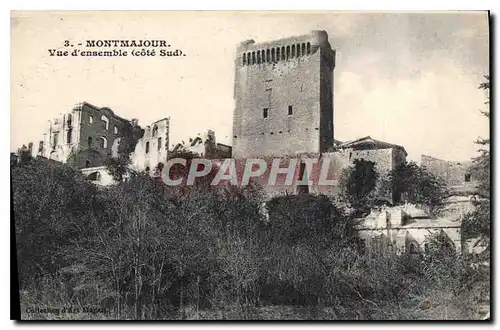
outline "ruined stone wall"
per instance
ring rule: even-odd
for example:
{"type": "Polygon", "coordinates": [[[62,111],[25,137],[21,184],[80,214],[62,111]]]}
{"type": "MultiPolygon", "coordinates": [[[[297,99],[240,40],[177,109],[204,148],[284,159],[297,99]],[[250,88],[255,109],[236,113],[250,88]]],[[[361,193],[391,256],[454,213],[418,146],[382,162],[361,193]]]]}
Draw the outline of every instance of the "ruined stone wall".
{"type": "Polygon", "coordinates": [[[451,186],[456,185],[460,185],[473,180],[471,169],[472,164],[470,161],[462,162],[458,162],[448,161],[440,159],[425,155],[421,155],[421,165],[427,169],[431,173],[442,178],[447,184],[451,186]]]}
{"type": "Polygon", "coordinates": [[[233,120],[233,157],[281,155],[324,151],[333,144],[333,81],[334,53],[329,44],[326,32],[317,30],[309,35],[283,39],[267,43],[256,44],[252,41],[242,43],[237,50],[235,81],[235,108],[233,120]]]}
{"type": "Polygon", "coordinates": [[[139,140],[131,157],[132,164],[132,168],[136,170],[145,171],[149,172],[149,173],[154,175],[159,163],[166,164],[168,155],[169,137],[169,129],[170,121],[168,117],[163,119],[155,122],[145,128],[143,137],[139,140]]]}
{"type": "Polygon", "coordinates": [[[80,128],[75,139],[76,146],[68,159],[68,163],[75,168],[79,168],[103,166],[106,158],[111,155],[112,146],[116,139],[120,138],[123,127],[128,121],[114,114],[112,110],[108,108],[99,108],[87,103],[83,103],[76,109],[80,114],[80,128]]]}
{"type": "Polygon", "coordinates": [[[393,163],[395,162],[393,152],[394,149],[381,149],[365,150],[361,150],[345,149],[344,153],[348,154],[348,158],[352,163],[355,159],[360,160],[370,161],[375,163],[375,168],[378,173],[381,176],[390,172],[393,168],[393,163]]]}

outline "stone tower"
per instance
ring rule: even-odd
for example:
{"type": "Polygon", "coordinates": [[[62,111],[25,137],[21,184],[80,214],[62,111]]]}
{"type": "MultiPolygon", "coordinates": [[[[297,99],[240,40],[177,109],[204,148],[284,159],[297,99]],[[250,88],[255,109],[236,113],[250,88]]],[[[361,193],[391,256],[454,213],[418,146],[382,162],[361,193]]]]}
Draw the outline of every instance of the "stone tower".
{"type": "Polygon", "coordinates": [[[288,155],[323,152],[333,146],[333,72],[335,64],[335,52],[330,45],[326,31],[313,31],[309,34],[256,44],[253,40],[242,42],[237,48],[234,97],[236,102],[233,120],[233,157],[288,155]]]}

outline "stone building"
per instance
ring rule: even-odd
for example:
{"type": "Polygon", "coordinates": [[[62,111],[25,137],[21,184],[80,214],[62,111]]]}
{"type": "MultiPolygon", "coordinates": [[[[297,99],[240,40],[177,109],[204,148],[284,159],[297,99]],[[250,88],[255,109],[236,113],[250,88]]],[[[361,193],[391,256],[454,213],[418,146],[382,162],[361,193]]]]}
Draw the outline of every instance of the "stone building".
{"type": "Polygon", "coordinates": [[[164,164],[167,160],[169,140],[169,117],[159,120],[149,125],[144,129],[140,128],[136,119],[128,120],[116,115],[110,108],[104,107],[100,108],[89,103],[84,102],[77,105],[68,113],[62,114],[50,121],[43,139],[39,143],[38,148],[31,148],[33,157],[41,157],[60,162],[81,170],[87,176],[98,184],[107,185],[113,182],[111,176],[106,172],[105,161],[108,157],[116,157],[118,153],[118,147],[120,142],[129,129],[136,129],[142,132],[142,137],[138,139],[134,151],[131,155],[131,168],[138,171],[146,171],[152,174],[159,164],[164,164]]]}
{"type": "Polygon", "coordinates": [[[169,141],[169,128],[170,123],[169,118],[164,118],[145,127],[143,137],[138,140],[135,150],[131,157],[132,165],[132,169],[139,171],[145,171],[151,174],[155,174],[167,161],[169,141]]]}
{"type": "Polygon", "coordinates": [[[179,143],[173,147],[172,152],[176,152],[182,150],[188,151],[193,153],[201,157],[209,159],[218,159],[231,158],[232,154],[232,147],[228,145],[216,142],[216,138],[214,130],[209,129],[203,134],[198,134],[195,138],[191,138],[187,143],[179,143]]]}
{"type": "Polygon", "coordinates": [[[335,52],[330,45],[326,31],[314,31],[305,35],[256,44],[253,40],[244,41],[238,46],[235,67],[235,84],[234,91],[235,107],[233,119],[233,157],[267,156],[300,153],[318,153],[328,150],[333,144],[333,70],[335,66],[335,52]]]}
{"type": "Polygon", "coordinates": [[[317,185],[321,167],[327,161],[330,165],[329,178],[337,182],[341,171],[352,164],[355,159],[374,161],[378,170],[385,173],[406,160],[406,151],[400,146],[366,137],[345,143],[334,140],[334,111],[333,106],[334,88],[333,71],[335,67],[335,50],[330,46],[327,32],[314,30],[308,34],[260,43],[250,39],[239,44],[235,64],[235,86],[234,90],[235,108],[233,118],[233,138],[232,155],[238,164],[247,158],[264,158],[270,164],[273,157],[282,157],[285,164],[288,158],[300,158],[294,180],[303,182],[304,177],[311,182],[304,187],[281,185],[267,186],[265,174],[261,179],[264,189],[271,195],[301,191],[328,193],[335,193],[339,188],[335,185],[317,185]],[[315,158],[319,161],[306,171],[306,158],[315,158]]]}
{"type": "Polygon", "coordinates": [[[474,177],[472,169],[472,161],[464,161],[460,162],[452,161],[448,161],[440,159],[426,155],[421,155],[421,165],[427,169],[431,173],[437,176],[442,178],[449,186],[455,186],[474,182],[474,177]]]}
{"type": "Polygon", "coordinates": [[[458,253],[462,253],[464,246],[462,241],[461,228],[461,218],[456,215],[443,216],[437,217],[432,215],[430,211],[423,206],[418,206],[410,204],[391,207],[382,207],[378,209],[373,209],[369,215],[359,221],[357,228],[360,236],[364,241],[367,252],[371,254],[392,252],[398,254],[402,254],[419,255],[425,252],[430,239],[439,235],[447,245],[451,249],[458,253]]]}
{"type": "Polygon", "coordinates": [[[39,156],[64,163],[79,169],[98,166],[102,166],[104,161],[111,153],[111,147],[116,139],[120,139],[120,133],[125,125],[128,121],[118,116],[109,108],[100,108],[85,102],[83,102],[74,107],[71,112],[59,115],[59,117],[49,121],[48,127],[43,139],[40,141],[37,149],[34,148],[32,152],[34,156],[39,156]]]}

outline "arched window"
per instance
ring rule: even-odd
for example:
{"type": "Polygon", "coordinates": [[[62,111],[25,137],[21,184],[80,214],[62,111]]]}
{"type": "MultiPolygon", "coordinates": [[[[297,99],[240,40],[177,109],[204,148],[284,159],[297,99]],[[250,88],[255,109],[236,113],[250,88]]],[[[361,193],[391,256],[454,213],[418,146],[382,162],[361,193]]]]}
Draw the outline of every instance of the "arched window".
{"type": "Polygon", "coordinates": [[[252,64],[255,64],[256,62],[256,57],[255,52],[252,52],[252,64]]]}
{"type": "Polygon", "coordinates": [[[275,56],[275,48],[272,48],[271,53],[271,58],[272,62],[275,62],[276,57],[275,56]]]}
{"type": "Polygon", "coordinates": [[[89,116],[89,123],[92,124],[93,122],[93,117],[91,116],[89,116]]]}
{"type": "Polygon", "coordinates": [[[152,130],[152,137],[156,137],[158,132],[158,126],[156,125],[155,124],[152,130]]]}
{"type": "Polygon", "coordinates": [[[150,153],[149,152],[149,142],[150,141],[146,142],[145,151],[146,154],[150,153]]]}
{"type": "Polygon", "coordinates": [[[100,147],[103,148],[107,148],[107,140],[106,138],[101,136],[100,138],[101,142],[101,143],[100,147]]]}
{"type": "Polygon", "coordinates": [[[296,52],[296,56],[299,57],[301,52],[300,51],[300,44],[297,44],[296,52]]]}
{"type": "Polygon", "coordinates": [[[307,44],[307,54],[310,54],[311,52],[311,47],[309,41],[307,44]]]}
{"type": "Polygon", "coordinates": [[[70,114],[68,114],[67,121],[67,126],[70,127],[72,126],[72,115],[70,114]]]}
{"type": "Polygon", "coordinates": [[[150,167],[148,166],[146,166],[145,170],[148,174],[150,171],[150,167]]]}
{"type": "Polygon", "coordinates": [[[257,51],[257,64],[260,64],[261,62],[261,55],[260,51],[257,51]]]}
{"type": "Polygon", "coordinates": [[[269,63],[271,61],[270,50],[271,49],[267,49],[266,52],[266,61],[269,63]]]}
{"type": "Polygon", "coordinates": [[[101,117],[101,121],[105,122],[104,123],[105,129],[108,130],[109,126],[109,121],[107,117],[103,115],[101,117]]]}
{"type": "Polygon", "coordinates": [[[279,61],[280,59],[280,50],[279,46],[276,50],[276,60],[279,61]]]}
{"type": "Polygon", "coordinates": [[[92,137],[88,137],[88,147],[91,148],[92,146],[92,137]]]}
{"type": "Polygon", "coordinates": [[[306,54],[306,47],[305,43],[302,43],[301,47],[302,45],[302,52],[301,52],[303,56],[306,54]]]}
{"type": "Polygon", "coordinates": [[[44,148],[44,141],[39,141],[39,145],[38,152],[42,152],[44,148]]]}
{"type": "Polygon", "coordinates": [[[246,53],[244,53],[243,56],[243,66],[247,65],[246,64],[246,53]]]}
{"type": "Polygon", "coordinates": [[[291,56],[292,58],[295,57],[295,45],[292,45],[291,48],[291,56]]]}
{"type": "Polygon", "coordinates": [[[162,138],[160,136],[158,139],[157,146],[157,150],[160,151],[161,149],[162,142],[162,138]]]}
{"type": "Polygon", "coordinates": [[[286,60],[285,46],[282,46],[281,50],[282,56],[282,60],[286,60]]]}
{"type": "Polygon", "coordinates": [[[118,129],[115,125],[114,130],[114,134],[118,134],[118,129]]]}
{"type": "Polygon", "coordinates": [[[251,61],[251,54],[250,51],[247,55],[247,61],[248,65],[252,64],[251,61]]]}
{"type": "Polygon", "coordinates": [[[287,60],[290,56],[290,46],[286,46],[286,58],[287,60]]]}

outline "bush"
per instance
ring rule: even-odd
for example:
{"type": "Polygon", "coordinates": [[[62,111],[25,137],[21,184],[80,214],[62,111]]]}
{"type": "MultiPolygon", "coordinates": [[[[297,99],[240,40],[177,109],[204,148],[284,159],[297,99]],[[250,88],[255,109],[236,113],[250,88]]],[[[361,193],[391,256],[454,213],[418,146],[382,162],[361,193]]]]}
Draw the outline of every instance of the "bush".
{"type": "MultiPolygon", "coordinates": [[[[452,255],[415,259],[387,255],[375,258],[362,254],[352,219],[323,196],[279,196],[267,202],[268,219],[262,211],[264,197],[259,187],[206,186],[169,187],[140,173],[108,189],[98,189],[76,172],[65,166],[32,161],[12,168],[13,194],[21,295],[23,306],[89,305],[110,311],[104,315],[77,314],[82,318],[147,319],[220,318],[289,318],[291,312],[294,318],[371,319],[423,318],[439,299],[452,309],[466,308],[458,303],[473,302],[473,295],[464,295],[486,279],[478,270],[467,266],[460,256],[452,255]]],[[[436,317],[456,317],[448,312],[436,317]]],[[[22,316],[31,319],[37,315],[31,314],[22,316]]],[[[69,315],[58,318],[77,317],[69,315]]]]}

